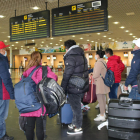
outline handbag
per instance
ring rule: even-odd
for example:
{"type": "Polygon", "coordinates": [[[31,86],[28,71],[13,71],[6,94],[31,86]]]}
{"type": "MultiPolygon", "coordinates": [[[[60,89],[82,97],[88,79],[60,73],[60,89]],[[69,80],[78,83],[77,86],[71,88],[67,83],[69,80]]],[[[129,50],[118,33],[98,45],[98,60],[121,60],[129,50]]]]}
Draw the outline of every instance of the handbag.
{"type": "MultiPolygon", "coordinates": [[[[70,84],[76,87],[77,88],[82,90],[86,85],[88,82],[87,78],[84,77],[84,75],[83,73],[83,77],[75,76],[74,75],[72,76],[71,77],[69,81],[69,85],[70,84]]],[[[85,70],[85,58],[83,54],[84,64],[84,72],[85,70]]]]}
{"type": "Polygon", "coordinates": [[[94,84],[94,80],[92,76],[91,76],[89,80],[90,80],[89,89],[89,91],[85,93],[85,94],[83,98],[83,102],[85,103],[89,103],[87,104],[91,103],[95,103],[97,101],[96,90],[96,85],[94,84]]]}

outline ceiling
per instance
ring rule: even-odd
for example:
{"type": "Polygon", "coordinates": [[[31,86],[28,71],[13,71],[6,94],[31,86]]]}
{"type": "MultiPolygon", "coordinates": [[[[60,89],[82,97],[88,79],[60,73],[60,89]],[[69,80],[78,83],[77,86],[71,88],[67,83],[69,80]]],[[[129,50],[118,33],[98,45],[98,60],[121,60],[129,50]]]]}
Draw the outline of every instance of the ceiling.
{"type": "MultiPolygon", "coordinates": [[[[35,12],[45,10],[46,8],[45,2],[49,2],[47,6],[50,11],[53,8],[57,8],[58,6],[58,0],[4,0],[0,0],[1,9],[0,10],[0,15],[4,15],[4,18],[0,18],[0,40],[5,42],[5,44],[10,44],[13,50],[17,49],[21,49],[21,45],[24,48],[28,48],[24,46],[25,43],[29,43],[34,42],[38,45],[35,47],[45,47],[47,46],[52,47],[57,46],[56,43],[59,46],[64,44],[64,40],[65,41],[69,39],[73,39],[77,41],[76,42],[80,44],[84,44],[89,43],[94,45],[95,42],[102,43],[102,42],[121,41],[131,41],[136,38],[140,38],[140,0],[108,0],[108,14],[112,17],[110,18],[109,19],[109,31],[107,32],[103,32],[98,35],[97,33],[91,33],[87,34],[75,35],[75,37],[70,36],[66,36],[49,38],[36,39],[33,41],[31,40],[14,42],[10,42],[9,35],[9,20],[10,18],[15,16],[15,8],[17,12],[16,11],[17,16],[35,12]],[[33,7],[35,6],[39,7],[39,9],[34,11],[33,7]],[[125,13],[131,13],[133,14],[128,16],[128,15],[125,13]],[[114,24],[114,22],[119,22],[119,24],[114,24]],[[121,28],[122,26],[126,27],[122,29],[121,28]],[[129,30],[129,33],[124,31],[129,30]],[[132,35],[128,34],[132,33],[132,35]],[[79,38],[84,38],[82,39],[79,38]]],[[[59,6],[61,7],[78,3],[87,2],[92,0],[59,0],[60,1],[59,6]]]]}

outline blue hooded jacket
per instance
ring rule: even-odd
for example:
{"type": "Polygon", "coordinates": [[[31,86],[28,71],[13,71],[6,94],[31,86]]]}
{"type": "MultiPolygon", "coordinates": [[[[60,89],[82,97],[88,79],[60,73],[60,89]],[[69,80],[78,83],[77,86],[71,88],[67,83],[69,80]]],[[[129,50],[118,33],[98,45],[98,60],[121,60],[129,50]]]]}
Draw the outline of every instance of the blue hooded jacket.
{"type": "Polygon", "coordinates": [[[129,75],[126,80],[125,85],[127,87],[129,86],[127,85],[135,86],[133,85],[137,85],[137,77],[139,73],[140,75],[140,50],[138,50],[130,52],[135,55],[134,56],[131,63],[131,69],[129,75]]]}

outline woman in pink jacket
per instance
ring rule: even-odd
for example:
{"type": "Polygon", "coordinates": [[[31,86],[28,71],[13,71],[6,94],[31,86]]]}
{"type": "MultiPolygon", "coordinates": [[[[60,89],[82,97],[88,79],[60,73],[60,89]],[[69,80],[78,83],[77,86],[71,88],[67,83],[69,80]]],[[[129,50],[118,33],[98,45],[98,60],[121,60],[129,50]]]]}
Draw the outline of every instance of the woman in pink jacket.
{"type": "MultiPolygon", "coordinates": [[[[39,109],[39,110],[32,112],[28,113],[24,113],[20,115],[26,117],[27,117],[27,123],[25,127],[26,127],[26,132],[25,132],[27,140],[34,140],[34,135],[35,123],[36,125],[36,135],[38,140],[42,140],[44,139],[43,122],[42,115],[41,117],[42,112],[42,108],[39,109]]],[[[39,52],[36,51],[31,54],[31,58],[25,71],[23,74],[25,77],[28,77],[30,73],[31,73],[33,69],[40,65],[41,65],[42,58],[42,54],[39,52]]],[[[42,79],[42,67],[41,67],[37,69],[34,73],[31,78],[32,78],[35,83],[38,84],[42,79]]],[[[57,76],[53,73],[49,67],[47,67],[48,72],[47,75],[48,78],[52,78],[57,81],[58,80],[57,76]]],[[[44,115],[46,111],[46,110],[45,106],[44,109],[44,115]]]]}

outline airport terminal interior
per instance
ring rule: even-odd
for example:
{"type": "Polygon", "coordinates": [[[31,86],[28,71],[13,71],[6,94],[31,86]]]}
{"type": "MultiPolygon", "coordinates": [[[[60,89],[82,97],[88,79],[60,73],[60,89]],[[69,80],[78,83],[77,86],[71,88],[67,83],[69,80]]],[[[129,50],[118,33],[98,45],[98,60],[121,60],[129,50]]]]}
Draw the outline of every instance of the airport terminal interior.
{"type": "MultiPolygon", "coordinates": [[[[7,55],[9,63],[12,81],[14,85],[20,81],[20,78],[26,67],[31,57],[30,54],[34,51],[39,51],[43,54],[42,65],[49,66],[54,73],[58,76],[58,83],[61,84],[65,67],[63,58],[66,52],[64,42],[70,39],[75,40],[77,44],[84,49],[85,55],[88,61],[88,68],[93,69],[96,62],[95,57],[96,51],[100,49],[104,50],[110,48],[113,50],[114,54],[120,56],[125,68],[121,76],[121,83],[124,83],[130,71],[133,56],[131,53],[134,47],[132,41],[140,38],[140,0],[0,0],[0,41],[3,41],[7,46],[7,55]]],[[[108,138],[108,132],[107,127],[104,127],[100,130],[96,127],[103,122],[95,122],[94,119],[99,113],[99,109],[95,109],[95,106],[99,103],[95,103],[89,104],[90,110],[83,112],[83,134],[79,135],[67,135],[68,126],[60,123],[59,118],[59,114],[51,118],[47,118],[47,122],[46,126],[47,130],[47,139],[51,140],[116,140],[112,138],[108,138]]],[[[14,100],[10,100],[9,113],[6,123],[6,130],[9,135],[14,137],[14,140],[26,140],[24,133],[19,127],[19,113],[14,100]]],[[[107,58],[103,60],[107,62],[107,58]]]]}

